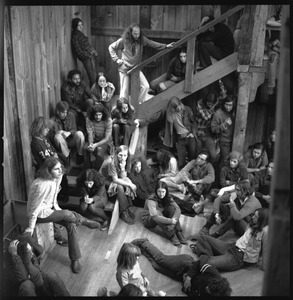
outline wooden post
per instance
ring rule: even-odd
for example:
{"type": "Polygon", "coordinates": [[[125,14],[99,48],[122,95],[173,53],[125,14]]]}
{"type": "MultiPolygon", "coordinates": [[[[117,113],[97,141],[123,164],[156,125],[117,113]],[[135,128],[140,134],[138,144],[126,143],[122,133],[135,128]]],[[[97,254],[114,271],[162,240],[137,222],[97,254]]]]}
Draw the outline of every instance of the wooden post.
{"type": "Polygon", "coordinates": [[[195,38],[191,38],[187,43],[187,55],[186,66],[185,81],[184,92],[187,93],[191,93],[193,82],[194,63],[195,49],[195,38]]]}
{"type": "Polygon", "coordinates": [[[265,272],[263,290],[263,296],[290,296],[290,153],[290,64],[290,24],[289,5],[284,5],[282,9],[282,17],[281,47],[280,66],[279,79],[277,95],[276,130],[277,138],[275,146],[274,169],[274,174],[272,182],[271,193],[272,198],[271,202],[268,245],[267,268],[265,272]]]}
{"type": "Polygon", "coordinates": [[[139,73],[139,69],[132,74],[130,76],[130,99],[131,105],[134,107],[135,111],[135,116],[137,116],[138,115],[139,105],[138,101],[140,92],[140,84],[139,73]]]}
{"type": "Polygon", "coordinates": [[[267,14],[268,9],[267,5],[254,5],[250,6],[245,6],[243,17],[242,32],[240,40],[239,55],[238,54],[239,65],[237,69],[238,73],[238,100],[236,110],[235,126],[232,149],[243,153],[243,149],[245,140],[246,132],[249,103],[250,102],[254,101],[258,86],[264,82],[264,74],[250,72],[250,66],[257,67],[261,69],[262,65],[264,49],[265,33],[267,14]]]}

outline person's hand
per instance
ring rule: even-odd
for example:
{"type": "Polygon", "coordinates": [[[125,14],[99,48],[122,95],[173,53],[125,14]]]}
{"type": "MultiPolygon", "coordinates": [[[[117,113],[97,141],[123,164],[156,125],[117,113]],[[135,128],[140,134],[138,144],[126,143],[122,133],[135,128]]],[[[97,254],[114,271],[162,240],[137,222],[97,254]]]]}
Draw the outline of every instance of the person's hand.
{"type": "Polygon", "coordinates": [[[204,16],[206,17],[203,17],[200,23],[200,27],[203,26],[204,23],[208,21],[209,21],[209,17],[208,16],[204,16]]]}
{"type": "Polygon", "coordinates": [[[175,224],[179,221],[175,218],[171,218],[173,226],[174,225],[177,225],[175,224]]]}
{"type": "Polygon", "coordinates": [[[87,150],[93,152],[95,150],[96,146],[96,145],[92,143],[88,145],[87,150]]]}
{"type": "Polygon", "coordinates": [[[229,125],[233,124],[232,123],[232,121],[230,117],[229,117],[225,120],[225,124],[226,123],[229,125]]]}
{"type": "Polygon", "coordinates": [[[56,153],[54,153],[53,157],[58,158],[58,154],[56,153]]]}
{"type": "Polygon", "coordinates": [[[121,118],[120,122],[123,124],[127,124],[127,120],[123,118],[121,118]]]}
{"type": "Polygon", "coordinates": [[[167,43],[166,48],[172,48],[174,44],[174,42],[168,44],[167,43]]]}
{"type": "Polygon", "coordinates": [[[134,124],[137,126],[135,127],[139,127],[139,119],[135,119],[134,122],[134,124]]]}
{"type": "Polygon", "coordinates": [[[237,195],[235,191],[231,193],[229,199],[230,203],[234,203],[234,202],[237,197],[237,195]]]}
{"type": "Polygon", "coordinates": [[[131,188],[134,193],[136,193],[137,187],[135,184],[131,184],[130,188],[131,188]]]}
{"type": "Polygon", "coordinates": [[[183,273],[183,290],[185,293],[189,293],[191,286],[191,277],[189,276],[185,273],[184,275],[183,273]]]}
{"type": "Polygon", "coordinates": [[[225,181],[226,185],[231,185],[231,181],[227,180],[225,181]]]}
{"type": "Polygon", "coordinates": [[[268,203],[270,203],[271,199],[271,196],[269,195],[263,195],[262,198],[268,203]]]}
{"type": "Polygon", "coordinates": [[[87,112],[81,111],[82,114],[84,118],[87,118],[87,112]]]}
{"type": "Polygon", "coordinates": [[[149,286],[149,281],[145,276],[144,278],[144,285],[147,289],[149,286]]]}
{"type": "Polygon", "coordinates": [[[215,221],[217,225],[220,225],[222,222],[220,215],[217,213],[215,215],[215,221]]]}
{"type": "Polygon", "coordinates": [[[189,133],[187,136],[187,138],[194,138],[194,134],[193,133],[189,133]]]}
{"type": "Polygon", "coordinates": [[[28,228],[25,229],[24,233],[30,233],[28,234],[32,235],[34,230],[33,229],[28,227],[28,228]]]}
{"type": "Polygon", "coordinates": [[[176,76],[172,75],[170,79],[170,81],[177,82],[178,78],[176,76]]]}
{"type": "Polygon", "coordinates": [[[17,240],[12,240],[14,241],[10,242],[8,249],[9,253],[12,255],[17,255],[17,247],[19,243],[19,240],[15,239],[17,240]]]}

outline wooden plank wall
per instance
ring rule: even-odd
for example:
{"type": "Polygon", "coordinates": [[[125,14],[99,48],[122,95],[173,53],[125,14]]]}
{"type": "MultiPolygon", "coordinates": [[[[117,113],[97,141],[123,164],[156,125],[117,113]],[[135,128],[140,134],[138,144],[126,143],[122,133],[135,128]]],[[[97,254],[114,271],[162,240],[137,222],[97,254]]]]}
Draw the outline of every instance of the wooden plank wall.
{"type": "MultiPolygon", "coordinates": [[[[29,128],[35,117],[41,116],[50,117],[54,110],[56,104],[60,99],[60,88],[69,70],[77,67],[76,60],[72,55],[70,42],[71,34],[71,21],[76,11],[80,12],[79,17],[84,21],[84,32],[90,39],[90,6],[5,6],[4,73],[4,159],[5,179],[4,183],[7,200],[26,200],[29,187],[34,177],[30,149],[30,139],[29,128]]],[[[84,80],[88,80],[85,71],[81,68],[84,80]]]]}

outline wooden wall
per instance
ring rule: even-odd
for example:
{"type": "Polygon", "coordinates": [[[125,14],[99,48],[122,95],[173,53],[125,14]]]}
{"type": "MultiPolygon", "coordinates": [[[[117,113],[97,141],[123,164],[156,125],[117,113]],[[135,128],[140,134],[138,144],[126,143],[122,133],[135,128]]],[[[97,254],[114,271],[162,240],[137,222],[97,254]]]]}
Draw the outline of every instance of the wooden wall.
{"type": "Polygon", "coordinates": [[[4,113],[4,189],[7,200],[26,200],[29,187],[34,177],[30,148],[30,140],[29,128],[34,119],[39,116],[51,117],[56,104],[60,99],[60,88],[67,75],[68,71],[77,67],[82,70],[83,78],[87,81],[87,77],[80,63],[78,64],[72,54],[70,41],[71,33],[71,21],[76,11],[80,12],[79,17],[84,21],[84,32],[90,39],[90,6],[6,6],[4,13],[4,113]]]}

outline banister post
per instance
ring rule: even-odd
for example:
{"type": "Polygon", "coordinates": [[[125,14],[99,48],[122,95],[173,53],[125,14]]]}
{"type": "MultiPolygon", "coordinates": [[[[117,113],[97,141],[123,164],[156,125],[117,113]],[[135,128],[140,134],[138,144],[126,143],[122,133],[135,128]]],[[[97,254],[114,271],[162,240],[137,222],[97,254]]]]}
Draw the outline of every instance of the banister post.
{"type": "Polygon", "coordinates": [[[195,37],[188,40],[187,45],[187,55],[186,66],[185,81],[184,92],[189,93],[191,93],[192,89],[193,81],[194,65],[195,47],[195,43],[196,39],[195,37]]]}
{"type": "Polygon", "coordinates": [[[135,111],[135,118],[137,117],[138,113],[139,105],[138,101],[140,92],[140,89],[139,70],[136,70],[135,72],[130,75],[130,86],[131,84],[130,91],[130,99],[129,99],[132,106],[134,107],[135,111]]]}

